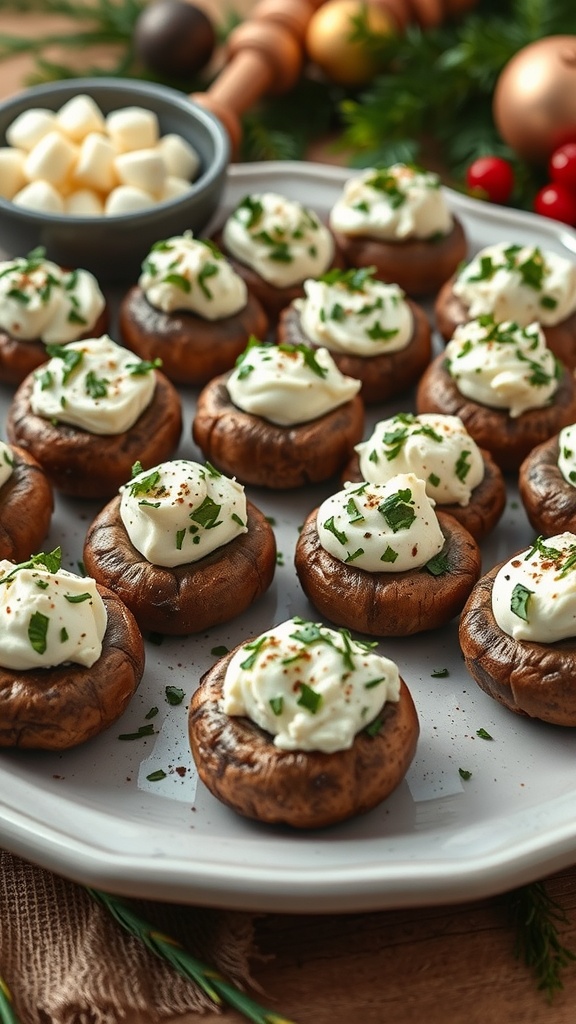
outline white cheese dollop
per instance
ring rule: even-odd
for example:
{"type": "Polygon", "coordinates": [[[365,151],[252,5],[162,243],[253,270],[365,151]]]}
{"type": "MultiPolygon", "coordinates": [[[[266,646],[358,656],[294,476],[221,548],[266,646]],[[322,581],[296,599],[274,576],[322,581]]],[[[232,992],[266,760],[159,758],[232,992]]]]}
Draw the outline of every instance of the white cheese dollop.
{"type": "Polygon", "coordinates": [[[107,624],[106,608],[93,579],[79,576],[60,568],[60,558],[56,557],[54,572],[49,567],[54,554],[46,556],[36,556],[20,566],[6,560],[0,561],[0,664],[3,668],[21,671],[38,668],[47,668],[73,663],[88,667],[92,666],[100,657],[107,624]]]}
{"type": "Polygon", "coordinates": [[[11,447],[6,443],[0,440],[0,487],[8,481],[13,472],[14,462],[14,456],[11,447]]]}
{"type": "Polygon", "coordinates": [[[287,287],[297,284],[310,277],[318,277],[328,269],[334,256],[334,242],[330,231],[321,223],[316,214],[297,201],[272,192],[247,195],[226,220],[223,230],[223,236],[226,249],[238,260],[250,267],[266,281],[277,287],[287,287]]]}
{"type": "Polygon", "coordinates": [[[60,421],[99,435],[120,434],[131,428],[153,399],[156,381],[153,364],[142,361],[132,352],[114,343],[108,335],[49,349],[53,357],[36,372],[30,400],[32,412],[47,419],[60,421]]]}
{"type": "Polygon", "coordinates": [[[365,270],[331,271],[318,280],[311,279],[304,282],[305,297],[295,302],[305,336],[315,344],[327,347],[330,351],[347,353],[363,357],[368,357],[398,351],[407,347],[413,335],[414,318],[404,293],[398,285],[385,283],[374,279],[372,269],[365,270]]]}
{"type": "Polygon", "coordinates": [[[565,319],[576,309],[576,264],[568,258],[537,247],[523,246],[502,242],[481,249],[459,273],[453,285],[453,292],[467,308],[471,319],[488,313],[498,321],[514,321],[524,327],[535,321],[549,326],[565,319]]]}
{"type": "Polygon", "coordinates": [[[211,242],[196,240],[190,231],[155,244],[142,265],[142,273],[138,282],[148,301],[153,307],[168,313],[180,310],[190,311],[208,320],[219,320],[237,313],[247,305],[247,288],[243,280],[235,271],[219,250],[211,242]]]}
{"type": "Polygon", "coordinates": [[[496,323],[491,317],[483,317],[458,326],[446,348],[446,366],[460,393],[480,404],[496,408],[507,409],[511,418],[516,418],[526,411],[546,406],[556,391],[558,384],[556,359],[549,349],[539,323],[532,323],[524,328],[513,322],[496,323]]]}
{"type": "Polygon", "coordinates": [[[515,639],[543,643],[552,643],[576,636],[576,534],[566,532],[545,539],[539,538],[533,546],[510,559],[498,572],[494,581],[492,593],[492,608],[495,619],[500,629],[515,639]]]}
{"type": "Polygon", "coordinates": [[[397,664],[373,651],[375,645],[351,638],[347,632],[330,629],[319,624],[292,618],[274,627],[240,648],[233,656],[227,668],[223,685],[222,709],[230,716],[245,715],[273,736],[275,747],[287,750],[316,750],[329,753],[350,748],[357,733],[373,722],[377,729],[377,718],[386,702],[398,702],[400,694],[400,680],[397,664]]]}
{"type": "Polygon", "coordinates": [[[377,423],[370,438],[356,446],[362,478],[373,483],[384,484],[399,473],[412,473],[424,481],[427,495],[439,504],[457,504],[463,507],[469,504],[472,492],[484,478],[484,463],[480,449],[468,433],[461,419],[456,416],[434,413],[415,415],[408,413],[401,413],[377,423]]]}
{"type": "Polygon", "coordinates": [[[331,411],[353,398],[360,390],[361,382],[341,373],[327,349],[314,350],[303,345],[267,345],[258,343],[248,346],[227,381],[227,389],[232,402],[245,412],[262,417],[270,422],[282,426],[289,426],[308,422],[331,411]]]}
{"type": "Polygon", "coordinates": [[[369,168],[352,177],[345,183],[343,191],[331,210],[329,223],[333,230],[349,235],[368,235],[375,238],[392,241],[413,238],[429,239],[438,235],[447,235],[453,228],[453,218],[445,199],[438,174],[398,163],[382,169],[369,168]]]}
{"type": "Polygon", "coordinates": [[[65,271],[56,264],[45,259],[42,249],[36,249],[26,256],[0,262],[0,329],[21,341],[40,340],[47,344],[71,342],[92,329],[105,306],[105,299],[94,276],[86,270],[65,271]]]}
{"type": "Polygon", "coordinates": [[[411,473],[399,474],[383,484],[350,484],[321,503],[317,513],[317,527],[320,543],[326,551],[341,561],[367,571],[392,573],[421,567],[441,551],[445,542],[431,500],[427,495],[424,482],[411,473]]]}
{"type": "Polygon", "coordinates": [[[576,424],[572,424],[560,430],[558,442],[559,444],[558,467],[564,480],[571,485],[576,487],[576,424]]]}
{"type": "Polygon", "coordinates": [[[133,546],[150,562],[156,565],[172,567],[197,561],[240,535],[247,533],[247,505],[243,487],[236,480],[225,477],[208,464],[203,465],[187,460],[174,460],[140,472],[130,482],[121,488],[120,516],[133,546]]]}

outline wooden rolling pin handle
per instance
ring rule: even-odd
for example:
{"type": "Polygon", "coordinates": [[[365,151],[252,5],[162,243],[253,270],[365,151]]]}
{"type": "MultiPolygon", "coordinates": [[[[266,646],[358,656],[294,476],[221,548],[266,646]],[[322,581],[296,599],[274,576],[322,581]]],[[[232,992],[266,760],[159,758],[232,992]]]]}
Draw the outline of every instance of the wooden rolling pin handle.
{"type": "MultiPolygon", "coordinates": [[[[255,6],[252,12],[252,18],[258,21],[266,21],[278,24],[289,30],[302,46],[305,38],[309,22],[316,9],[323,4],[326,0],[261,0],[255,6]]],[[[404,3],[404,0],[395,0],[399,3],[404,3]]]]}
{"type": "Polygon", "coordinates": [[[315,10],[325,0],[261,0],[254,10],[251,19],[234,29],[227,40],[225,66],[206,92],[192,94],[191,98],[220,118],[230,137],[233,155],[237,153],[241,139],[241,115],[267,94],[281,93],[293,88],[300,76],[304,60],[304,38],[308,24],[315,10]]]}

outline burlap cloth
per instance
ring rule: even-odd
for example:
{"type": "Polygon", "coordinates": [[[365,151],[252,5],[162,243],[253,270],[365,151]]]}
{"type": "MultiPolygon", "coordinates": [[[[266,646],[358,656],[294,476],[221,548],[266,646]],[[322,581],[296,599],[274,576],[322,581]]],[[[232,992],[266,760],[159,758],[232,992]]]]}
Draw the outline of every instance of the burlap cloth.
{"type": "MultiPolygon", "coordinates": [[[[189,1012],[201,1014],[216,1007],[195,984],[183,977],[117,924],[106,910],[80,886],[0,850],[0,974],[12,992],[14,1008],[22,1024],[118,1024],[139,1014],[152,1024],[189,1012]]],[[[249,965],[253,939],[252,916],[247,914],[131,900],[129,905],[144,919],[180,942],[196,957],[215,968],[228,979],[245,989],[250,978],[249,965]]]]}

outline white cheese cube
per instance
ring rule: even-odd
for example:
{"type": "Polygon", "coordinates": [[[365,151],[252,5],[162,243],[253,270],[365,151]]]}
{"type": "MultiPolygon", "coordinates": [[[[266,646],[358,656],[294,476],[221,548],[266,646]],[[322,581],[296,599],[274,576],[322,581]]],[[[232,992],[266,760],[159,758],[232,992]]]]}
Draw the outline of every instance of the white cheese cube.
{"type": "Polygon", "coordinates": [[[168,133],[159,139],[158,148],[165,162],[168,174],[173,177],[185,179],[192,181],[196,176],[199,170],[201,161],[198,152],[183,138],[175,133],[168,133]]]}
{"type": "Polygon", "coordinates": [[[24,170],[25,150],[8,147],[0,147],[0,196],[5,199],[11,200],[16,193],[24,187],[27,181],[24,170]]]}
{"type": "Polygon", "coordinates": [[[103,134],[106,129],[104,116],[97,104],[91,97],[85,94],[79,94],[71,99],[60,108],[56,115],[56,124],[64,134],[75,142],[81,142],[90,132],[99,132],[103,134]]]}
{"type": "Polygon", "coordinates": [[[14,204],[44,213],[51,213],[60,214],[64,213],[64,201],[56,188],[49,181],[37,180],[28,184],[13,197],[14,204]]]}
{"type": "Polygon", "coordinates": [[[130,185],[157,196],[163,189],[167,175],[165,164],[157,148],[132,151],[119,155],[116,159],[115,165],[120,183],[130,185]]]}
{"type": "Polygon", "coordinates": [[[66,199],[64,205],[65,213],[76,216],[85,217],[98,216],[102,216],[104,212],[104,204],[98,193],[90,189],[78,189],[70,194],[66,199]]]}
{"type": "Polygon", "coordinates": [[[155,205],[157,201],[154,196],[136,187],[127,185],[120,185],[111,192],[106,199],[104,211],[106,215],[115,215],[126,214],[150,208],[155,205]]]}
{"type": "Polygon", "coordinates": [[[42,138],[26,156],[24,166],[25,173],[29,181],[41,180],[48,181],[57,187],[67,178],[77,158],[77,147],[57,131],[50,131],[42,138]]]}
{"type": "Polygon", "coordinates": [[[177,198],[189,191],[192,187],[191,182],[187,180],[173,176],[167,176],[164,187],[158,198],[162,202],[177,198]]]}
{"type": "Polygon", "coordinates": [[[142,108],[134,106],[116,110],[106,116],[106,125],[109,136],[118,153],[123,153],[134,150],[152,148],[156,146],[159,136],[159,123],[155,112],[142,108]]]}
{"type": "Polygon", "coordinates": [[[112,144],[109,139],[97,133],[89,133],[80,145],[77,163],[73,175],[74,180],[77,184],[89,187],[106,194],[119,183],[115,167],[116,153],[112,144]]]}
{"type": "Polygon", "coordinates": [[[19,114],[6,131],[6,139],[9,145],[29,152],[48,132],[54,130],[56,119],[55,112],[42,108],[32,108],[19,114]]]}

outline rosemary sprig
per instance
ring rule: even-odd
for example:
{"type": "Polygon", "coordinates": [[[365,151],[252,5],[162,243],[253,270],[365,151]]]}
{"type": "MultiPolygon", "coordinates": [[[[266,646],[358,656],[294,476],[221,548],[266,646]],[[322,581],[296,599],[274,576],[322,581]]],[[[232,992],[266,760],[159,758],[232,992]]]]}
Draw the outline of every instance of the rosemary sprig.
{"type": "Polygon", "coordinates": [[[0,1020],[1,1024],[19,1024],[19,1021],[14,1011],[13,1006],[11,993],[6,983],[0,975],[0,1020]]]}
{"type": "MultiPolygon", "coordinates": [[[[288,1019],[262,1007],[210,967],[194,957],[172,938],[157,930],[141,918],[121,899],[98,890],[87,888],[88,893],[105,907],[119,924],[130,933],[141,940],[148,949],[171,964],[181,975],[195,982],[216,1005],[226,1003],[255,1024],[295,1024],[288,1019]]],[[[8,1021],[1,1024],[13,1024],[8,1021]]]]}
{"type": "Polygon", "coordinates": [[[564,945],[558,928],[568,923],[565,911],[549,894],[543,882],[535,882],[517,889],[509,893],[507,900],[511,917],[516,930],[515,955],[534,971],[538,989],[545,992],[550,1002],[555,994],[563,988],[561,973],[570,963],[576,961],[576,954],[564,945]]]}

